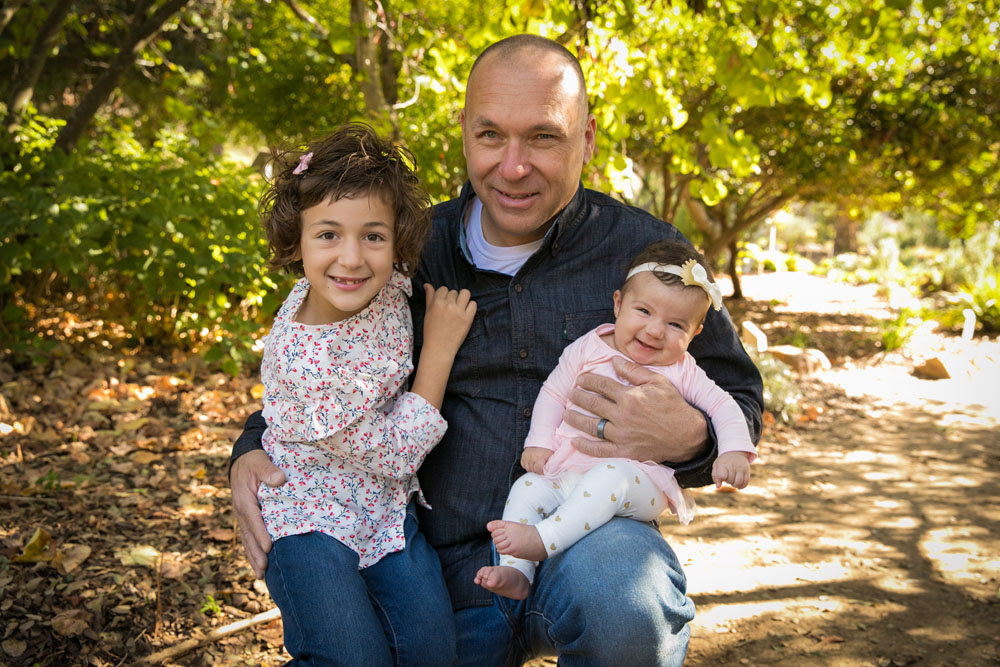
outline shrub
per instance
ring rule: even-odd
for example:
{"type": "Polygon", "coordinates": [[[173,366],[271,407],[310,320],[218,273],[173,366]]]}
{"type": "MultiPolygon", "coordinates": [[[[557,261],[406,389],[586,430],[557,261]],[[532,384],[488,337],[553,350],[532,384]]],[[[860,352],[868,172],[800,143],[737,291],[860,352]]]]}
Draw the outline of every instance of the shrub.
{"type": "Polygon", "coordinates": [[[219,158],[187,137],[164,130],[151,147],[140,147],[128,129],[105,126],[92,143],[67,156],[52,147],[60,122],[30,113],[17,131],[0,139],[0,206],[5,213],[0,223],[0,298],[11,343],[8,351],[22,358],[46,342],[31,329],[32,309],[37,302],[62,300],[67,293],[87,295],[98,316],[123,324],[135,341],[226,344],[225,368],[233,373],[249,355],[251,330],[278,305],[277,285],[265,273],[266,244],[257,229],[256,200],[260,186],[251,170],[219,158]]]}

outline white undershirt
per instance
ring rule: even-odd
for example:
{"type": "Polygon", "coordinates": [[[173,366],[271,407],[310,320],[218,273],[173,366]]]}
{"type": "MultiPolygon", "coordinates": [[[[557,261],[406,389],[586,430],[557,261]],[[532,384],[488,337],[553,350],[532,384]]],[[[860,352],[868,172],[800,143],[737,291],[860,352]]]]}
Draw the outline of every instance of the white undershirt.
{"type": "Polygon", "coordinates": [[[541,247],[543,239],[516,246],[496,246],[487,242],[483,234],[481,221],[483,208],[482,203],[477,197],[473,197],[470,202],[468,217],[466,223],[466,237],[468,249],[474,264],[477,268],[495,271],[513,276],[533,253],[541,247]]]}

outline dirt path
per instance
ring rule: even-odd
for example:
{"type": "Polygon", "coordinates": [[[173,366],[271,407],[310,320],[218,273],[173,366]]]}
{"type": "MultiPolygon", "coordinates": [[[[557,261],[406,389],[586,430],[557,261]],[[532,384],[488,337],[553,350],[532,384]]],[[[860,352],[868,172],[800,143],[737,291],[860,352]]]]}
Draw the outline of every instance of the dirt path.
{"type": "MultiPolygon", "coordinates": [[[[805,413],[814,418],[766,431],[752,487],[740,494],[699,491],[700,516],[689,526],[666,525],[663,529],[684,562],[698,614],[694,622],[688,664],[901,665],[1000,665],[1000,370],[994,350],[978,349],[979,368],[951,380],[920,380],[909,374],[911,357],[938,352],[960,358],[959,341],[923,338],[912,342],[925,348],[882,357],[879,364],[851,363],[803,382],[805,413]]],[[[757,304],[766,303],[785,321],[804,305],[824,303],[829,316],[842,303],[844,319],[879,311],[880,305],[865,289],[826,285],[828,298],[810,291],[806,301],[792,302],[790,286],[802,287],[801,276],[789,284],[769,276],[756,283],[751,276],[744,287],[757,304]]]]}

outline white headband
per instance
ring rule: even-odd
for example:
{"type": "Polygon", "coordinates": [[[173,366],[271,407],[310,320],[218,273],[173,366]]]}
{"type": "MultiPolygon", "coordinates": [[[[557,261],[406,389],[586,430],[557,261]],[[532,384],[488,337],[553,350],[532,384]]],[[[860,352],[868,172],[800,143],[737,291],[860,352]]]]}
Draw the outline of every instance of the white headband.
{"type": "Polygon", "coordinates": [[[708,295],[712,305],[717,310],[721,310],[722,304],[722,296],[720,288],[716,283],[709,280],[705,268],[694,259],[690,259],[681,266],[670,264],[662,264],[650,262],[637,266],[630,270],[626,277],[626,281],[638,273],[649,271],[673,274],[681,278],[684,285],[700,286],[708,295]]]}

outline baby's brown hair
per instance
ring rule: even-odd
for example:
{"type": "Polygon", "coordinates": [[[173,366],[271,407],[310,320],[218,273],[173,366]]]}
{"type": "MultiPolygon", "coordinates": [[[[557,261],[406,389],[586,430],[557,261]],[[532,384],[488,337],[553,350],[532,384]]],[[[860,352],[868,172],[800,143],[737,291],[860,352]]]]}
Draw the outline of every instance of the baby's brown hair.
{"type": "MultiPolygon", "coordinates": [[[[703,255],[685,241],[678,239],[665,239],[650,244],[634,257],[629,263],[625,272],[626,280],[621,289],[623,293],[627,290],[627,275],[633,268],[649,263],[682,266],[690,260],[694,260],[705,269],[709,281],[714,283],[714,276],[703,255]]],[[[681,277],[673,274],[662,271],[653,270],[652,272],[663,284],[690,289],[704,291],[702,287],[695,285],[686,285],[681,277]]],[[[711,308],[711,296],[709,302],[711,308]]]]}
{"type": "Polygon", "coordinates": [[[350,123],[342,126],[327,137],[311,144],[304,150],[274,150],[272,161],[273,179],[258,206],[270,252],[270,268],[300,274],[304,273],[299,251],[301,239],[301,211],[326,201],[360,197],[379,197],[392,208],[395,216],[393,234],[394,267],[408,277],[415,271],[430,228],[430,202],[415,173],[415,159],[407,149],[381,137],[366,123],[350,123]]]}

